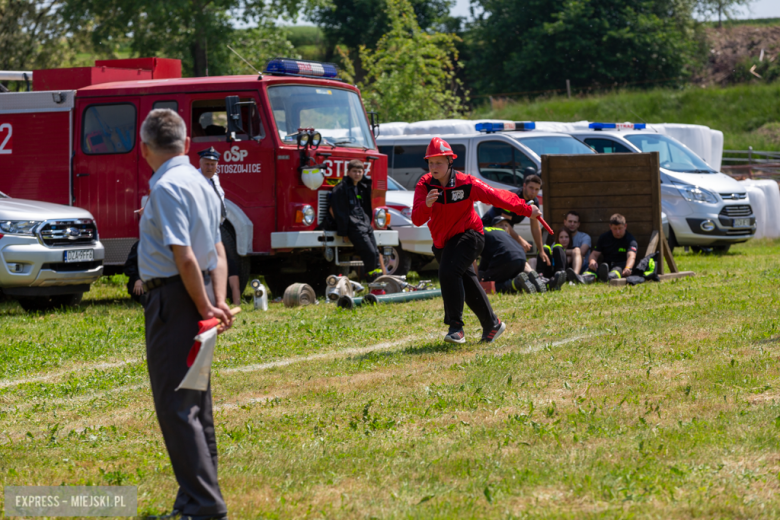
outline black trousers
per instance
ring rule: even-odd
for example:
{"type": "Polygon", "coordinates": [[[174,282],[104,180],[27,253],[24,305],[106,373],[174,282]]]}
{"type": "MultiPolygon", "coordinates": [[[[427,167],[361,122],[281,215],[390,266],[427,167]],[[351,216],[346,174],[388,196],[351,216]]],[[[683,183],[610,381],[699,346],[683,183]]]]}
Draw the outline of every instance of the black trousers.
{"type": "Polygon", "coordinates": [[[379,257],[378,248],[375,237],[372,230],[365,231],[361,231],[350,226],[348,233],[348,239],[352,242],[355,253],[359,255],[364,265],[364,272],[366,275],[379,268],[379,257]]]}
{"type": "Polygon", "coordinates": [[[440,249],[433,247],[434,254],[439,264],[439,276],[445,312],[444,323],[450,326],[463,327],[463,310],[465,302],[478,318],[484,330],[489,330],[498,326],[499,320],[493,311],[487,296],[481,286],[473,267],[473,262],[481,253],[484,246],[484,235],[473,230],[468,230],[454,236],[440,249]]]}
{"type": "Polygon", "coordinates": [[[537,256],[537,266],[536,271],[543,276],[549,279],[553,278],[554,274],[560,271],[565,271],[567,267],[567,260],[565,250],[560,246],[552,247],[551,250],[547,250],[548,258],[550,258],[552,264],[547,264],[543,262],[537,256]]]}
{"type": "Polygon", "coordinates": [[[197,520],[224,515],[228,512],[217,481],[217,449],[213,417],[211,389],[203,392],[183,389],[175,391],[188,369],[186,360],[198,331],[198,322],[201,318],[182,281],[177,281],[147,292],[145,314],[147,361],[156,413],[179,487],[173,508],[197,520]]]}
{"type": "Polygon", "coordinates": [[[495,282],[497,292],[518,292],[512,286],[512,282],[515,277],[524,271],[526,263],[526,259],[516,259],[499,265],[486,270],[482,278],[486,281],[491,281],[495,282]]]}

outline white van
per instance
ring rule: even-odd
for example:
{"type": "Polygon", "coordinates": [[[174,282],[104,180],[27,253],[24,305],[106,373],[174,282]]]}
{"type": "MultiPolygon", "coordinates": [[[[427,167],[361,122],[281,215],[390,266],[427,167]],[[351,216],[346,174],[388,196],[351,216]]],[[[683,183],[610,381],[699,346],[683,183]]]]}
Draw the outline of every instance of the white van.
{"type": "MultiPolygon", "coordinates": [[[[594,154],[594,150],[567,134],[537,130],[533,122],[443,120],[413,123],[390,123],[379,125],[379,135],[376,139],[380,153],[388,155],[388,176],[409,190],[414,190],[418,181],[428,170],[424,158],[426,149],[433,135],[441,137],[449,143],[457,157],[454,162],[454,169],[473,176],[482,180],[493,187],[515,191],[521,189],[525,176],[541,172],[541,154],[594,154]]],[[[427,226],[396,228],[399,233],[399,241],[403,249],[419,254],[431,251],[432,242],[427,226]]],[[[523,238],[534,244],[528,218],[514,228],[523,238]]],[[[483,214],[489,206],[478,204],[478,213],[483,214]]]]}
{"type": "Polygon", "coordinates": [[[653,126],[640,123],[587,123],[587,127],[580,123],[574,124],[575,128],[566,132],[600,153],[625,153],[658,152],[660,160],[662,207],[669,221],[668,241],[671,246],[690,246],[726,252],[732,244],[745,242],[755,236],[756,220],[749,202],[746,188],[734,179],[720,172],[702,159],[688,147],[674,138],[656,131],[653,126]]]}

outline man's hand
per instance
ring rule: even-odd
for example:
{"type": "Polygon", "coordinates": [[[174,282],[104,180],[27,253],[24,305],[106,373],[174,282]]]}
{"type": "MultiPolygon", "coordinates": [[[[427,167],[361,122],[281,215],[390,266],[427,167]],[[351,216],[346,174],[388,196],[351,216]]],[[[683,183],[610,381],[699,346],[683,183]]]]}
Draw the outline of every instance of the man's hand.
{"type": "Polygon", "coordinates": [[[551,262],[544,250],[540,250],[538,256],[538,260],[539,260],[548,265],[551,265],[551,262]]]}
{"type": "Polygon", "coordinates": [[[598,268],[598,264],[596,260],[591,258],[588,264],[589,269],[595,272],[597,272],[598,268]]]}
{"type": "Polygon", "coordinates": [[[229,329],[233,322],[233,318],[226,303],[224,301],[217,304],[217,306],[212,306],[208,301],[204,307],[198,309],[199,312],[204,321],[212,318],[216,318],[220,320],[220,324],[217,328],[219,334],[229,329]]]}
{"type": "Polygon", "coordinates": [[[627,267],[623,269],[622,273],[623,277],[627,277],[631,275],[632,271],[633,270],[627,267]]]}
{"type": "Polygon", "coordinates": [[[526,252],[528,252],[532,249],[533,245],[521,238],[521,245],[526,252]]]}
{"type": "Polygon", "coordinates": [[[133,290],[133,294],[141,296],[144,292],[143,289],[143,282],[139,279],[134,283],[133,290]]]}
{"type": "Polygon", "coordinates": [[[430,208],[437,199],[439,195],[439,191],[436,189],[432,189],[434,190],[429,191],[426,197],[426,206],[430,208]]]}
{"type": "Polygon", "coordinates": [[[536,218],[542,216],[542,214],[538,207],[534,205],[532,207],[531,205],[532,211],[531,218],[536,218]]]}

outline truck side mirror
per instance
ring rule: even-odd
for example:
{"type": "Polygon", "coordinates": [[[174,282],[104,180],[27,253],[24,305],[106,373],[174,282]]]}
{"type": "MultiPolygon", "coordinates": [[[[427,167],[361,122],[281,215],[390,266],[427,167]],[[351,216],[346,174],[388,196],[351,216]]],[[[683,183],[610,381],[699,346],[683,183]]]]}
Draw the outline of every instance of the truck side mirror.
{"type": "Polygon", "coordinates": [[[375,137],[379,137],[380,133],[379,124],[380,124],[379,120],[379,116],[377,112],[372,111],[367,113],[370,118],[370,122],[372,129],[372,133],[375,137]]]}
{"type": "Polygon", "coordinates": [[[228,142],[232,142],[236,140],[236,134],[247,134],[244,130],[242,117],[239,96],[227,96],[225,99],[228,129],[227,127],[228,142]]]}

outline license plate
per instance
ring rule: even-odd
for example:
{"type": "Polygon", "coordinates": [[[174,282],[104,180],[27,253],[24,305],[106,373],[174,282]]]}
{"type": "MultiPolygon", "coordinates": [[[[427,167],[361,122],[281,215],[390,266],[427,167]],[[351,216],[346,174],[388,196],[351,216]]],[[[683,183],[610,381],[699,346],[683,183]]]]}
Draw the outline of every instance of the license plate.
{"type": "Polygon", "coordinates": [[[748,218],[740,218],[738,219],[734,219],[734,222],[733,227],[741,228],[742,227],[750,227],[750,219],[748,218]]]}
{"type": "Polygon", "coordinates": [[[80,250],[69,250],[64,252],[64,262],[68,263],[73,262],[94,261],[94,250],[90,249],[82,249],[80,250]]]}

